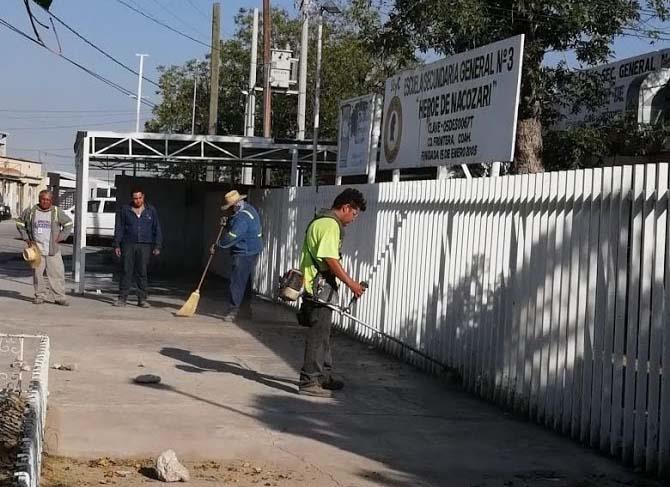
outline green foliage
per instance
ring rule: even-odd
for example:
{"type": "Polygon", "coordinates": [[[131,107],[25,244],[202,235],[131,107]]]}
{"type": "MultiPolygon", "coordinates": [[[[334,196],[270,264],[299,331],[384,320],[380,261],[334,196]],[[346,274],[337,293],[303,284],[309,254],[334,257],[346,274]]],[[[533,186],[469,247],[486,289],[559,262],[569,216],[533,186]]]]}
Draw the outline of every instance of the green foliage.
{"type": "MultiPolygon", "coordinates": [[[[580,79],[560,65],[555,68],[542,65],[547,53],[573,50],[579,62],[589,65],[605,62],[612,54],[612,40],[619,35],[633,32],[655,34],[645,23],[654,15],[663,20],[668,16],[667,0],[647,0],[644,5],[635,0],[395,0],[395,6],[384,29],[376,40],[381,49],[396,46],[403,42],[411,42],[420,50],[426,52],[433,50],[440,54],[449,55],[519,34],[526,35],[519,114],[520,120],[552,121],[558,115],[553,108],[557,102],[579,106],[585,104],[594,106],[602,102],[602,93],[597,82],[587,77],[580,79]],[[569,96],[556,95],[573,82],[569,96]]],[[[517,156],[534,153],[543,144],[540,136],[535,139],[535,146],[517,147],[517,156]]]]}
{"type": "Polygon", "coordinates": [[[145,128],[148,132],[190,133],[191,129],[192,107],[194,84],[197,84],[197,103],[195,123],[195,133],[206,133],[208,121],[207,112],[209,93],[209,62],[191,60],[182,66],[174,66],[168,67],[160,66],[157,70],[161,73],[160,82],[161,89],[157,92],[162,96],[161,103],[154,108],[153,112],[154,118],[146,123],[145,128]]]}
{"type": "Polygon", "coordinates": [[[576,127],[562,131],[550,131],[545,134],[544,141],[544,152],[545,168],[549,170],[574,169],[590,167],[596,167],[605,165],[607,159],[617,156],[647,156],[657,154],[665,147],[670,139],[670,130],[662,121],[655,124],[639,124],[634,114],[628,116],[608,121],[604,121],[594,126],[576,127]]]}

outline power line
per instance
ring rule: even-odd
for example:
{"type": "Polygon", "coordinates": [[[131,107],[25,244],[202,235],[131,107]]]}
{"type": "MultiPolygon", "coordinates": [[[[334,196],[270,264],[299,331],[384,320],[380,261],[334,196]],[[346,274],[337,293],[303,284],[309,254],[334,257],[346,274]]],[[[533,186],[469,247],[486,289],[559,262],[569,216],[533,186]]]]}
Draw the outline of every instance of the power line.
{"type": "MultiPolygon", "coordinates": [[[[89,40],[78,32],[77,30],[70,26],[57,16],[42,6],[39,6],[53,18],[76,36],[90,46],[121,67],[139,77],[139,73],[135,70],[117,59],[106,51],[89,40]]],[[[143,76],[143,79],[155,86],[160,88],[159,84],[153,80],[143,76]]]]}
{"type": "Polygon", "coordinates": [[[193,1],[194,0],[187,0],[190,5],[202,16],[209,21],[210,20],[209,16],[202,11],[193,1]]]}
{"type": "MultiPolygon", "coordinates": [[[[513,15],[517,13],[517,16],[512,18],[512,22],[516,21],[520,22],[531,23],[542,25],[553,26],[549,21],[556,20],[564,20],[568,17],[559,14],[539,13],[532,13],[533,16],[546,20],[531,19],[527,17],[521,16],[522,12],[508,8],[489,5],[485,8],[499,11],[501,13],[488,12],[491,16],[506,20],[511,20],[505,14],[513,15]]],[[[654,40],[670,40],[670,38],[659,37],[665,35],[670,36],[670,32],[659,30],[661,29],[643,29],[639,27],[631,26],[629,27],[622,27],[622,31],[629,31],[639,33],[639,36],[624,32],[618,35],[654,40]],[[649,32],[657,32],[659,36],[650,35],[649,32]]],[[[651,18],[646,20],[647,23],[651,18]]]]}
{"type": "MultiPolygon", "coordinates": [[[[33,120],[71,120],[75,121],[85,119],[83,120],[102,119],[125,117],[135,113],[134,111],[132,112],[128,112],[112,114],[103,114],[105,113],[97,114],[92,113],[84,114],[63,114],[41,115],[32,114],[26,115],[3,115],[1,120],[24,120],[28,121],[33,120]]],[[[148,114],[145,110],[144,115],[148,114]]]]}
{"type": "Polygon", "coordinates": [[[102,114],[113,113],[121,113],[125,114],[134,113],[136,112],[133,110],[109,110],[103,109],[99,110],[95,109],[77,110],[71,110],[45,109],[47,110],[39,109],[0,109],[0,112],[19,113],[86,113],[98,113],[102,114]]]}
{"type": "Polygon", "coordinates": [[[181,36],[182,36],[210,49],[211,49],[211,45],[203,42],[183,32],[178,30],[163,22],[135,7],[129,4],[123,0],[115,0],[119,3],[131,10],[146,18],[155,23],[181,36]]]}
{"type": "MultiPolygon", "coordinates": [[[[524,13],[518,10],[490,5],[487,5],[488,15],[495,18],[503,20],[512,20],[512,22],[519,22],[532,23],[540,25],[552,26],[549,20],[559,20],[567,18],[559,14],[553,14],[533,13],[534,16],[546,19],[545,21],[534,19],[530,19],[521,15],[524,13]],[[498,13],[489,11],[492,9],[499,11],[498,13]],[[509,16],[517,14],[512,18],[509,16]]],[[[657,29],[642,29],[638,27],[622,27],[623,33],[617,34],[626,37],[633,37],[641,39],[664,41],[670,41],[670,36],[670,32],[657,29]],[[650,31],[658,34],[657,36],[648,34],[650,31]],[[668,36],[668,37],[661,37],[661,35],[668,36]],[[630,33],[634,32],[638,34],[630,33]]],[[[399,21],[402,15],[406,15],[424,3],[422,0],[418,0],[408,8],[402,14],[395,17],[391,21],[391,23],[399,21]]],[[[652,10],[641,8],[640,12],[655,16],[655,12],[652,10]]],[[[652,19],[650,17],[646,22],[652,19]]]]}
{"type": "MultiPolygon", "coordinates": [[[[519,13],[517,11],[493,6],[487,6],[487,9],[493,9],[501,12],[488,11],[487,15],[495,19],[506,20],[511,20],[514,22],[534,24],[551,27],[554,25],[551,21],[566,18],[556,15],[552,16],[540,14],[535,14],[539,17],[548,19],[549,20],[530,19],[522,16],[518,16],[511,19],[507,14],[519,13]]],[[[644,34],[650,31],[633,27],[622,27],[622,32],[613,36],[633,37],[641,39],[663,41],[670,41],[670,37],[652,36],[654,35],[644,34]]],[[[660,34],[664,34],[670,36],[670,32],[656,31],[660,34]]]]}
{"type": "MultiPolygon", "coordinates": [[[[45,45],[11,24],[2,18],[0,18],[0,25],[2,25],[21,36],[61,58],[102,82],[122,93],[128,96],[134,96],[133,92],[95,72],[61,53],[57,53],[45,45]]],[[[153,108],[155,104],[143,98],[142,103],[153,108]]]]}
{"type": "Polygon", "coordinates": [[[153,0],[159,7],[191,31],[200,35],[203,33],[191,25],[183,20],[182,18],[177,15],[169,8],[161,3],[157,0],[153,0]]]}
{"type": "Polygon", "coordinates": [[[9,147],[12,151],[33,152],[58,151],[62,151],[73,150],[73,147],[59,148],[41,148],[37,149],[31,148],[19,148],[12,146],[9,147]]]}
{"type": "Polygon", "coordinates": [[[56,154],[46,151],[38,151],[48,156],[53,157],[73,160],[74,158],[74,153],[71,155],[66,155],[56,154]]]}
{"type": "Polygon", "coordinates": [[[36,131],[45,130],[68,129],[74,128],[83,129],[92,126],[100,126],[122,124],[128,123],[135,122],[135,118],[130,120],[114,121],[109,122],[91,123],[82,123],[74,125],[53,126],[37,127],[22,127],[2,128],[3,131],[13,131],[32,130],[36,131]]]}
{"type": "Polygon", "coordinates": [[[19,149],[21,148],[9,147],[10,152],[37,152],[41,159],[42,154],[48,155],[52,157],[67,159],[74,159],[74,148],[67,149],[73,153],[70,155],[57,154],[43,149],[19,149]]]}

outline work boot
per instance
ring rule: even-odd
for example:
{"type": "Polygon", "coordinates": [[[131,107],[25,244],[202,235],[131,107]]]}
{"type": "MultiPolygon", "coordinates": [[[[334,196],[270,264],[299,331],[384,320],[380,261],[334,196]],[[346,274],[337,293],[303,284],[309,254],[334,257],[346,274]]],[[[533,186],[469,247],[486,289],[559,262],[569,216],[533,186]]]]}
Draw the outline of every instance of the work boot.
{"type": "Polygon", "coordinates": [[[331,398],[333,395],[331,391],[316,383],[299,386],[299,394],[308,396],[326,398],[331,398]]]}
{"type": "Polygon", "coordinates": [[[330,376],[326,378],[321,382],[321,387],[326,390],[333,391],[337,391],[343,389],[344,385],[344,382],[333,377],[330,376]]]}
{"type": "Polygon", "coordinates": [[[33,301],[33,304],[38,305],[44,304],[44,299],[40,297],[35,297],[33,301]]]}
{"type": "Polygon", "coordinates": [[[56,299],[55,302],[55,304],[60,306],[69,307],[70,305],[70,303],[65,299],[56,299]]]}
{"type": "Polygon", "coordinates": [[[119,298],[114,301],[113,306],[118,307],[125,307],[127,303],[125,298],[119,298]]]}
{"type": "Polygon", "coordinates": [[[228,322],[234,322],[237,320],[239,313],[239,308],[231,307],[226,312],[222,318],[223,321],[228,322]]]}

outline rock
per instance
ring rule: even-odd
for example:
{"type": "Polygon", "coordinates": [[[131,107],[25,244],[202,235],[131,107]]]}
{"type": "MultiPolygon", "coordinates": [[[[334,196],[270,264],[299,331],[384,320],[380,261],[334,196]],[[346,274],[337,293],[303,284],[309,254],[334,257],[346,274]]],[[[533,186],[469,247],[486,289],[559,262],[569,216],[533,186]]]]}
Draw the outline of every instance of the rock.
{"type": "Polygon", "coordinates": [[[178,461],[176,454],[173,450],[166,450],[157,458],[155,467],[158,479],[165,482],[176,482],[180,481],[184,482],[188,482],[190,479],[189,471],[178,461]]]}
{"type": "Polygon", "coordinates": [[[140,384],[157,384],[161,382],[161,378],[159,376],[150,374],[144,374],[137,376],[134,380],[134,382],[140,384]]]}
{"type": "Polygon", "coordinates": [[[131,471],[123,470],[118,470],[114,472],[114,474],[120,477],[126,477],[132,474],[132,472],[131,471]]]}
{"type": "Polygon", "coordinates": [[[66,371],[77,371],[79,368],[78,364],[74,363],[70,364],[65,364],[55,363],[52,367],[52,369],[66,371]]]}
{"type": "Polygon", "coordinates": [[[93,468],[98,467],[107,467],[111,465],[115,465],[115,462],[109,458],[107,457],[103,457],[105,458],[101,458],[89,461],[88,465],[93,468]]]}

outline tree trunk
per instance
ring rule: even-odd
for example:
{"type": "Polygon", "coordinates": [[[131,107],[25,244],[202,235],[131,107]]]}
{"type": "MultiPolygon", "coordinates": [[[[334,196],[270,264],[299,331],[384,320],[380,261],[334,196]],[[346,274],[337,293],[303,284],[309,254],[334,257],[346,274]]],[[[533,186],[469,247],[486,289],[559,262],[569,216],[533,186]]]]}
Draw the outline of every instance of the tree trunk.
{"type": "Polygon", "coordinates": [[[513,173],[518,174],[540,173],[544,171],[542,156],[543,142],[541,121],[537,118],[527,118],[518,121],[517,128],[515,159],[513,166],[513,173]]]}

